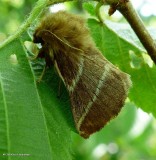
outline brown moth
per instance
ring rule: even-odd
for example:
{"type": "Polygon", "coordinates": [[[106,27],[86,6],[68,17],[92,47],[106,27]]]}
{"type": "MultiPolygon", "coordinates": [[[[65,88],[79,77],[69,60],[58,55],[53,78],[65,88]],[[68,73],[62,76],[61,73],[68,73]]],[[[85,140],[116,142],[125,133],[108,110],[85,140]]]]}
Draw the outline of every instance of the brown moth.
{"type": "Polygon", "coordinates": [[[71,107],[75,123],[77,130],[82,137],[87,138],[93,133],[101,129],[108,122],[114,117],[117,116],[121,109],[127,96],[131,83],[130,76],[127,74],[121,71],[107,60],[97,48],[89,32],[89,30],[86,26],[84,19],[76,15],[70,14],[64,11],[60,11],[54,14],[51,13],[42,19],[40,24],[36,29],[34,35],[34,43],[41,43],[42,47],[39,52],[38,57],[45,58],[47,66],[53,64],[58,72],[59,75],[67,89],[69,93],[71,103],[71,107]]]}

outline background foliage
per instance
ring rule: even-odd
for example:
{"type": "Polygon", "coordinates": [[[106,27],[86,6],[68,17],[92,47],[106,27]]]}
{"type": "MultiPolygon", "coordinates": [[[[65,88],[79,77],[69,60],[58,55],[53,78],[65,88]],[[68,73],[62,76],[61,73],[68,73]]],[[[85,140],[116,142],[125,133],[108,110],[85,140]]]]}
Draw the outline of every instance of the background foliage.
{"type": "MultiPolygon", "coordinates": [[[[4,46],[0,48],[0,159],[5,160],[14,160],[22,159],[25,153],[25,158],[35,160],[45,159],[49,160],[53,159],[66,160],[74,159],[81,160],[126,160],[140,160],[142,159],[155,160],[156,156],[156,123],[152,116],[145,114],[141,109],[156,116],[156,108],[155,103],[156,87],[155,83],[156,77],[156,69],[146,52],[129,26],[125,23],[123,18],[108,17],[106,11],[107,7],[100,9],[104,20],[104,24],[99,23],[95,13],[95,3],[91,2],[84,3],[76,2],[78,3],[69,2],[65,4],[67,9],[71,12],[75,12],[88,18],[87,22],[93,37],[98,47],[107,59],[124,71],[130,74],[133,82],[133,87],[130,92],[129,97],[126,102],[125,106],[117,118],[113,120],[103,129],[86,140],[82,138],[76,133],[72,117],[68,95],[63,85],[62,86],[61,98],[57,98],[58,88],[60,79],[54,69],[49,69],[46,73],[43,80],[40,84],[36,84],[36,80],[42,71],[45,62],[41,60],[30,62],[27,57],[35,50],[31,45],[31,34],[36,23],[35,19],[47,1],[39,0],[35,12],[29,15],[30,12],[35,5],[35,1],[31,0],[27,1],[24,0],[20,1],[1,0],[0,11],[0,40],[2,43],[10,33],[18,32],[18,26],[22,24],[23,20],[33,15],[35,17],[31,21],[29,28],[25,27],[20,34],[16,34],[11,41],[4,46]],[[15,154],[13,156],[6,154],[15,154]]],[[[152,22],[153,16],[144,19],[147,25],[152,22]]],[[[156,37],[155,29],[150,29],[151,36],[156,37]]],[[[49,11],[46,7],[45,12],[49,11]]]]}

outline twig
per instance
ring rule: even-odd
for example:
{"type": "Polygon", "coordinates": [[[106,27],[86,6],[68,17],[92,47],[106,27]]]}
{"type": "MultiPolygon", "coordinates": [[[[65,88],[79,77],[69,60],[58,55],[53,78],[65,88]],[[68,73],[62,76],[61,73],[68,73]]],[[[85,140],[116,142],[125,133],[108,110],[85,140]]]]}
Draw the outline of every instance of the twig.
{"type": "MultiPolygon", "coordinates": [[[[124,2],[127,0],[119,0],[117,4],[116,2],[116,9],[120,11],[121,13],[127,20],[136,34],[143,45],[147,51],[149,55],[156,65],[156,44],[155,42],[145,27],[143,23],[133,6],[130,0],[128,2],[124,2]]],[[[115,6],[114,2],[111,6],[113,5],[115,8],[115,6]]],[[[108,1],[107,3],[110,1],[108,0],[106,1],[108,1]]]]}

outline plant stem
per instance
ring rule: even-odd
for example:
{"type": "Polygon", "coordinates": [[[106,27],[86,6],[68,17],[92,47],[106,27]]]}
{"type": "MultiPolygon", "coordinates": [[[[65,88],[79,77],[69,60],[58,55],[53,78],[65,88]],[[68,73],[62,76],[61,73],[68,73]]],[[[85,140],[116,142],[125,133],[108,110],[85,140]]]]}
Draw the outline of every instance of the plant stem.
{"type": "Polygon", "coordinates": [[[13,35],[10,35],[4,42],[0,43],[0,49],[2,48],[9,43],[20,36],[30,25],[39,14],[42,10],[47,5],[48,1],[49,0],[39,0],[36,4],[36,5],[32,11],[30,15],[26,20],[13,35]]]}
{"type": "Polygon", "coordinates": [[[20,36],[31,24],[39,15],[46,6],[51,5],[57,3],[65,2],[66,1],[71,1],[69,0],[38,0],[36,3],[36,4],[29,16],[25,21],[14,34],[11,35],[5,40],[1,43],[0,44],[0,49],[2,48],[12,41],[20,36]]]}
{"type": "Polygon", "coordinates": [[[132,3],[130,1],[126,3],[124,3],[122,4],[117,7],[117,11],[118,9],[127,20],[136,34],[143,45],[147,51],[151,58],[154,62],[156,65],[156,44],[155,42],[145,27],[142,21],[136,11],[133,7],[132,3]]]}
{"type": "Polygon", "coordinates": [[[98,2],[97,6],[96,4],[96,10],[95,8],[96,14],[100,22],[103,23],[103,20],[100,13],[100,8],[103,4],[103,2],[98,2]]]}

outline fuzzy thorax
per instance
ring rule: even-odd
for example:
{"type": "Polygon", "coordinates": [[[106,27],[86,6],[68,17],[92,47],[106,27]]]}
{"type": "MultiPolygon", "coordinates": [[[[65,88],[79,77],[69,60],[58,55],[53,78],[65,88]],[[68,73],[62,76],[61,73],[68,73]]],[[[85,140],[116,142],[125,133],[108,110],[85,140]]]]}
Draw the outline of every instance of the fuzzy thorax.
{"type": "Polygon", "coordinates": [[[85,20],[81,17],[73,15],[63,11],[61,11],[54,14],[49,14],[43,19],[42,20],[40,24],[36,30],[34,37],[38,37],[39,40],[46,44],[55,51],[60,51],[60,49],[65,50],[67,50],[73,48],[81,48],[81,50],[85,50],[89,47],[91,46],[95,46],[93,41],[90,35],[88,28],[86,27],[85,20]]]}

